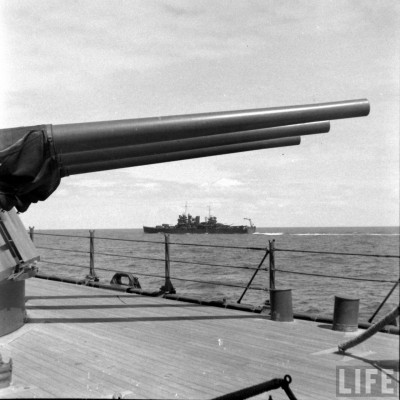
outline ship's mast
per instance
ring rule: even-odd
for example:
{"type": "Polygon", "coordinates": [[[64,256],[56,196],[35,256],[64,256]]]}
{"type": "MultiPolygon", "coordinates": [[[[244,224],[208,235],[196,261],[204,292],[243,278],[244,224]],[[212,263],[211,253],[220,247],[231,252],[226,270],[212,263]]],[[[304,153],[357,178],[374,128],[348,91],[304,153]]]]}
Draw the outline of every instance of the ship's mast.
{"type": "Polygon", "coordinates": [[[250,226],[253,227],[253,224],[251,219],[249,218],[244,218],[244,219],[249,221],[250,222],[250,226]]]}

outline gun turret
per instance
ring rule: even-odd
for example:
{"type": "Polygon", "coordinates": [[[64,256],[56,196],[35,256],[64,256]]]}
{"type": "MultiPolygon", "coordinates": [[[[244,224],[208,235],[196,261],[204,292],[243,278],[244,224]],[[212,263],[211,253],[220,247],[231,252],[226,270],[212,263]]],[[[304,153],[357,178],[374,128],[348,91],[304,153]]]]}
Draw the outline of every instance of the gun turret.
{"type": "Polygon", "coordinates": [[[24,127],[0,130],[0,208],[7,211],[15,206],[19,212],[25,211],[32,202],[44,200],[54,192],[63,177],[70,175],[202,157],[261,149],[296,145],[300,144],[300,136],[328,132],[330,128],[329,120],[366,116],[369,112],[369,104],[366,99],[357,100],[309,105],[195,114],[112,121],[24,127]]]}

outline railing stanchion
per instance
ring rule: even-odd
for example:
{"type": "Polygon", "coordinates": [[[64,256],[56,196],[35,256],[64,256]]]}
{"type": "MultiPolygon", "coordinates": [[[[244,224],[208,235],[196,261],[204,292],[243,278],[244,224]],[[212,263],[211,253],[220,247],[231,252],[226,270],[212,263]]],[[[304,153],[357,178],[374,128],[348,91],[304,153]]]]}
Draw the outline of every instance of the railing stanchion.
{"type": "Polygon", "coordinates": [[[29,227],[29,235],[32,242],[34,242],[34,227],[29,227]]]}
{"type": "Polygon", "coordinates": [[[95,271],[94,260],[94,236],[95,230],[89,230],[90,238],[90,268],[89,275],[86,276],[86,279],[89,280],[97,282],[99,279],[95,271]]]}
{"type": "Polygon", "coordinates": [[[269,242],[269,286],[270,290],[275,288],[275,241],[274,239],[270,241],[269,242]]]}
{"type": "Polygon", "coordinates": [[[165,240],[165,284],[160,289],[162,292],[167,293],[175,294],[176,292],[172,284],[170,277],[170,251],[169,234],[165,234],[164,236],[165,240]]]}

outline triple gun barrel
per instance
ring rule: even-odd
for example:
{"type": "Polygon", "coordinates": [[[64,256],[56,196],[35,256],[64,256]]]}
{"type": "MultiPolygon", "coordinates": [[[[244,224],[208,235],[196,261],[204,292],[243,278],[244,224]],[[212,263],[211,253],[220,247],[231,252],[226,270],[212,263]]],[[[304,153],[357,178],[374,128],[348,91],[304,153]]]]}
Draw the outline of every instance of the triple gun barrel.
{"type": "Polygon", "coordinates": [[[289,146],[300,144],[300,136],[304,135],[328,132],[330,128],[329,120],[363,116],[369,114],[369,102],[364,100],[360,100],[287,107],[245,110],[126,120],[62,125],[54,125],[52,128],[55,150],[65,175],[71,175],[134,166],[172,161],[275,147],[289,146]]]}
{"type": "MultiPolygon", "coordinates": [[[[330,120],[367,116],[370,109],[369,103],[366,99],[295,106],[183,115],[111,121],[35,126],[0,130],[0,208],[7,209],[6,199],[16,198],[18,209],[18,200],[29,203],[47,198],[59,184],[59,179],[66,176],[136,166],[277,147],[300,145],[300,136],[328,132],[330,128],[330,120]],[[31,169],[23,165],[24,154],[32,167],[31,169]],[[10,183],[13,176],[15,184],[10,183]]],[[[27,208],[23,204],[19,204],[20,212],[27,208]]]]}

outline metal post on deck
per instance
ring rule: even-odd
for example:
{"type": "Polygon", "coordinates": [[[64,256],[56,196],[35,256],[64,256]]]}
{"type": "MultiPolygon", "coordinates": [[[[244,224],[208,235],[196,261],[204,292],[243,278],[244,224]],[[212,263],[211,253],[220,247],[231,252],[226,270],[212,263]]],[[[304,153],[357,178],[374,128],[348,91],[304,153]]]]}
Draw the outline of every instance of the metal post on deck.
{"type": "Polygon", "coordinates": [[[32,242],[34,242],[34,227],[29,227],[29,235],[32,242]]]}
{"type": "Polygon", "coordinates": [[[165,284],[160,289],[162,292],[167,293],[175,294],[176,292],[174,288],[170,279],[170,247],[169,236],[170,235],[166,234],[164,235],[165,241],[165,284]]]}
{"type": "Polygon", "coordinates": [[[275,259],[274,255],[275,249],[275,239],[274,239],[270,241],[269,242],[269,286],[270,290],[275,288],[275,259]]]}
{"type": "Polygon", "coordinates": [[[90,268],[89,275],[86,276],[86,279],[89,280],[97,282],[99,279],[95,271],[94,262],[94,236],[95,230],[89,230],[90,238],[90,248],[89,252],[90,256],[90,268]]]}
{"type": "Polygon", "coordinates": [[[269,241],[270,263],[269,274],[270,282],[270,300],[271,316],[271,320],[283,322],[292,322],[293,320],[292,294],[291,289],[284,288],[276,289],[275,284],[275,239],[269,241]]]}

